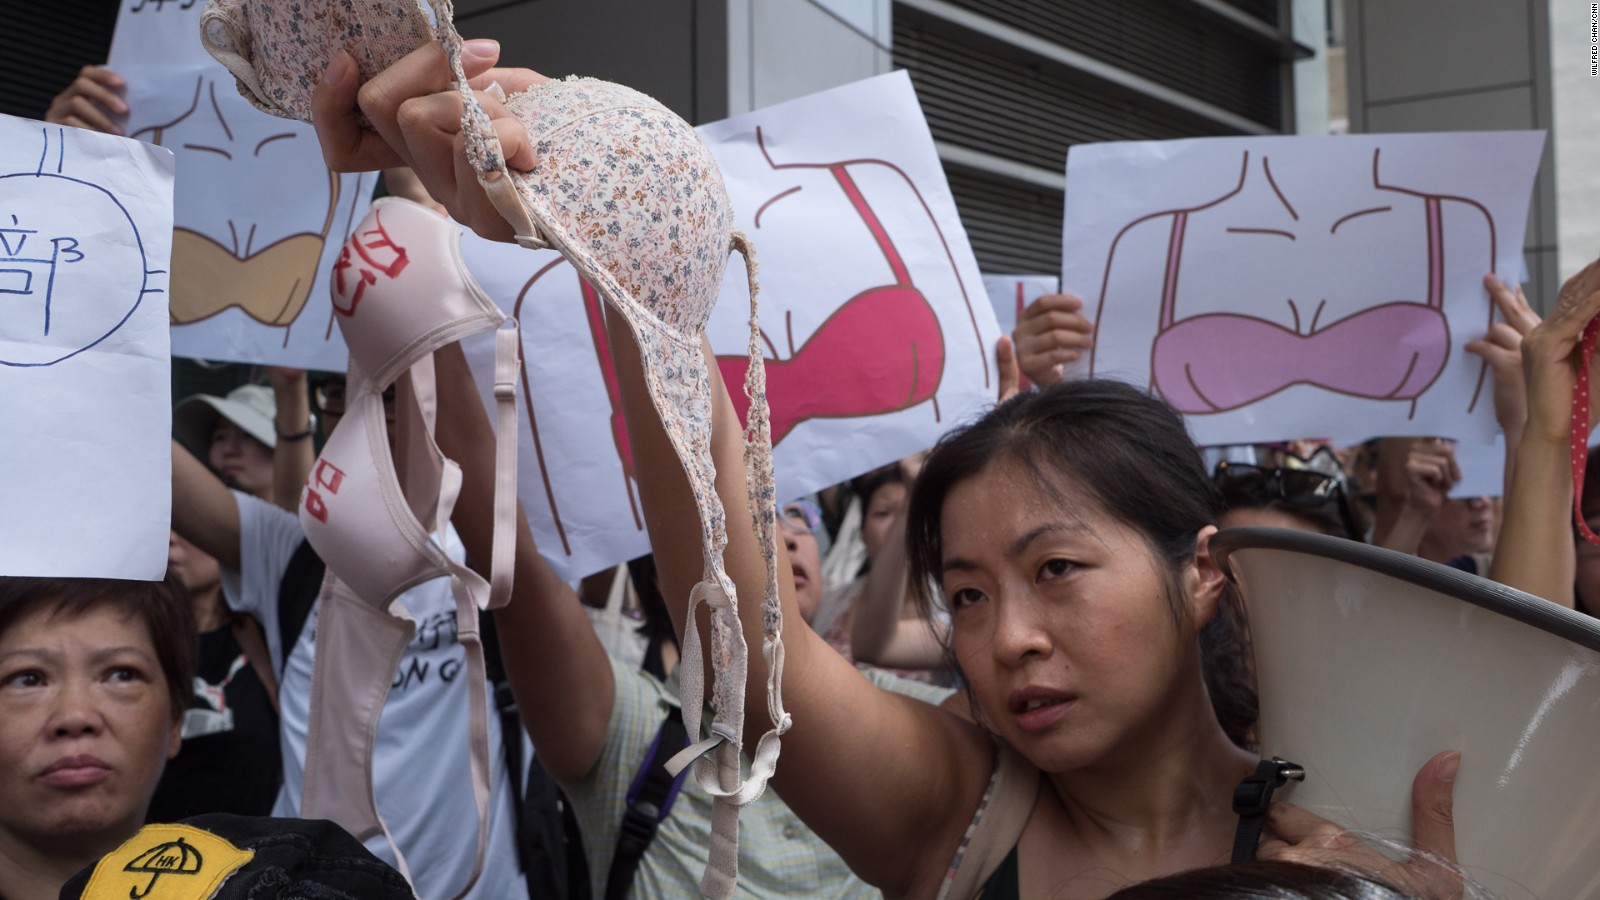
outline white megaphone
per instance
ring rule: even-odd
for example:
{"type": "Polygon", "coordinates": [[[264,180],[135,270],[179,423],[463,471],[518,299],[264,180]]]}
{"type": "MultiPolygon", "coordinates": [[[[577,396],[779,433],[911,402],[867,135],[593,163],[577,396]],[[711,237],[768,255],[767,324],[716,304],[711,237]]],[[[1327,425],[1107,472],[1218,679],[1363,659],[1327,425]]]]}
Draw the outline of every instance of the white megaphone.
{"type": "Polygon", "coordinates": [[[1415,557],[1321,535],[1276,529],[1238,528],[1220,532],[1210,543],[1214,556],[1240,587],[1249,616],[1260,697],[1259,744],[1264,755],[1283,757],[1305,767],[1306,779],[1282,793],[1283,798],[1356,832],[1404,842],[1410,834],[1410,787],[1417,770],[1437,752],[1454,749],[1463,754],[1453,791],[1457,854],[1467,876],[1506,900],[1600,897],[1600,622],[1533,596],[1415,557]]]}

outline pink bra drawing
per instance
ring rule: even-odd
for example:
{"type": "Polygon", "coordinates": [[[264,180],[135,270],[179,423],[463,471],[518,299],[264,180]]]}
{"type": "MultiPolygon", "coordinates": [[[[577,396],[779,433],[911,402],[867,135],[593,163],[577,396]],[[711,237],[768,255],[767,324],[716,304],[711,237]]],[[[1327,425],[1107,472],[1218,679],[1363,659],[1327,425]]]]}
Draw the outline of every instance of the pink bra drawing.
{"type": "MultiPolygon", "coordinates": [[[[1424,199],[1428,254],[1427,302],[1395,301],[1367,308],[1334,322],[1319,325],[1322,304],[1318,304],[1303,332],[1299,309],[1292,306],[1296,326],[1291,330],[1276,322],[1238,313],[1210,313],[1177,320],[1175,307],[1188,216],[1221,203],[1242,191],[1251,155],[1246,150],[1238,185],[1221,197],[1200,206],[1151,214],[1128,223],[1111,243],[1096,319],[1103,315],[1117,241],[1136,225],[1170,216],[1172,221],[1161,291],[1159,331],[1150,348],[1152,382],[1166,400],[1186,415],[1224,412],[1255,403],[1300,383],[1366,399],[1410,401],[1414,416],[1417,401],[1439,377],[1451,353],[1451,331],[1444,309],[1444,237],[1440,206],[1445,201],[1457,201],[1476,207],[1488,220],[1493,261],[1494,224],[1484,206],[1466,197],[1425,194],[1381,183],[1378,174],[1378,150],[1373,153],[1373,184],[1376,189],[1412,195],[1424,199]],[[1363,352],[1370,347],[1393,347],[1385,356],[1363,352]]],[[[1279,193],[1279,198],[1297,221],[1299,216],[1279,193]]],[[[1270,182],[1268,159],[1261,162],[1270,182]]]]}
{"type": "MultiPolygon", "coordinates": [[[[946,345],[941,323],[913,276],[894,240],[848,170],[855,165],[882,165],[899,173],[926,209],[917,185],[893,164],[871,158],[824,164],[777,164],[768,155],[762,131],[758,126],[755,137],[772,169],[819,168],[828,171],[865,227],[895,280],[893,284],[866,289],[847,300],[797,349],[790,338],[787,357],[781,354],[763,330],[762,336],[768,351],[765,362],[773,444],[781,443],[797,426],[812,419],[861,417],[885,414],[931,401],[935,418],[940,417],[936,393],[942,379],[946,345]]],[[[633,460],[613,365],[605,337],[604,309],[599,295],[589,283],[579,281],[589,328],[609,402],[612,443],[620,463],[636,529],[645,527],[635,500],[633,460]]],[[[719,355],[716,362],[726,384],[743,384],[751,362],[745,355],[719,355]]],[[[559,503],[547,473],[544,488],[556,532],[566,554],[572,553],[559,503]]],[[[530,428],[542,472],[546,470],[531,388],[524,374],[523,387],[530,428]]],[[[558,264],[542,266],[526,283],[512,313],[520,319],[528,291],[558,264]]],[[[746,421],[750,400],[740,391],[729,392],[741,421],[746,421]]],[[[757,229],[765,209],[798,189],[789,189],[768,200],[754,216],[757,229]]],[[[959,283],[961,275],[946,244],[946,257],[959,283]]]]}

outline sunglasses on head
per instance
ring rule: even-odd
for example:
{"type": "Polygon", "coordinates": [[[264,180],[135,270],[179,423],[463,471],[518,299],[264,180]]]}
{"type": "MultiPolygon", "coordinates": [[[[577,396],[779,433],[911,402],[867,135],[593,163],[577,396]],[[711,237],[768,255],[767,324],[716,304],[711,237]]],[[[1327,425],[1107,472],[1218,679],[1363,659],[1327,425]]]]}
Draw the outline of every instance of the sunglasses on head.
{"type": "MultiPolygon", "coordinates": [[[[318,412],[327,415],[341,416],[346,412],[347,390],[346,380],[343,376],[324,376],[312,382],[312,403],[318,412]]],[[[384,392],[382,397],[386,412],[393,412],[396,397],[395,386],[391,384],[384,392]]]]}
{"type": "Polygon", "coordinates": [[[1263,502],[1277,500],[1290,509],[1318,509],[1330,502],[1335,503],[1346,534],[1352,539],[1358,539],[1342,478],[1309,468],[1263,467],[1251,464],[1222,461],[1214,470],[1213,479],[1229,506],[1237,505],[1236,500],[1263,502]]]}
{"type": "Polygon", "coordinates": [[[813,533],[820,525],[822,520],[820,508],[816,504],[802,500],[788,503],[781,509],[779,520],[784,529],[797,533],[813,533]]]}

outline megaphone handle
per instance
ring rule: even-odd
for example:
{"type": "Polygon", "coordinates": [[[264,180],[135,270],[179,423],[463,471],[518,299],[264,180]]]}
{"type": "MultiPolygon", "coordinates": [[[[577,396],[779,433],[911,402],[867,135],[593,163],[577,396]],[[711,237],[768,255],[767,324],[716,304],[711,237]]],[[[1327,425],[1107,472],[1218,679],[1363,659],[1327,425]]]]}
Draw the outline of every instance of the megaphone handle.
{"type": "Polygon", "coordinates": [[[1592,544],[1600,545],[1600,538],[1588,526],[1582,509],[1584,479],[1587,460],[1590,429],[1589,398],[1590,387],[1589,362],[1594,352],[1600,332],[1600,316],[1588,322],[1582,334],[1576,366],[1573,406],[1572,457],[1574,490],[1573,505],[1575,523],[1580,534],[1592,544]]]}

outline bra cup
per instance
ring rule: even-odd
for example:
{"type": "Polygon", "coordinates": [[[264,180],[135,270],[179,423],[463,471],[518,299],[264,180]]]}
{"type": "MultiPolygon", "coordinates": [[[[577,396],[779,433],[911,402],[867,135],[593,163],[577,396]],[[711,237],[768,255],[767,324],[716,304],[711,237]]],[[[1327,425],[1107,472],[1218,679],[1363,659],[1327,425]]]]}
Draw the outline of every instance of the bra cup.
{"type": "Polygon", "coordinates": [[[391,599],[414,585],[448,573],[446,555],[417,522],[396,484],[386,491],[379,469],[391,469],[382,396],[364,388],[350,405],[344,420],[331,436],[314,465],[302,495],[300,520],[308,541],[333,572],[348,585],[352,593],[374,607],[385,608],[391,599]]]}
{"type": "Polygon", "coordinates": [[[330,284],[335,311],[351,357],[378,385],[387,386],[418,357],[503,320],[504,316],[462,265],[459,250],[460,231],[455,223],[412,201],[393,196],[378,199],[341,249],[330,284]]]}
{"type": "MultiPolygon", "coordinates": [[[[918,288],[890,284],[861,292],[837,310],[787,359],[767,359],[766,364],[773,444],[780,442],[797,426],[812,418],[840,418],[875,415],[907,408],[934,398],[941,382],[945,357],[943,334],[934,311],[918,288]],[[893,335],[882,334],[881,322],[893,322],[893,335]],[[820,385],[840,386],[838,390],[819,391],[808,389],[820,385]]],[[[742,385],[750,362],[745,356],[719,356],[716,361],[726,384],[742,385]]],[[[750,398],[737,389],[729,393],[741,421],[746,421],[750,398]]]]}
{"type": "Polygon", "coordinates": [[[1160,334],[1152,345],[1152,379],[1164,398],[1182,413],[1199,414],[1232,410],[1267,397],[1295,384],[1306,383],[1341,393],[1373,400],[1415,400],[1431,386],[1442,370],[1450,351],[1448,324],[1441,312],[1429,306],[1413,302],[1393,302],[1366,309],[1320,328],[1315,334],[1298,334],[1278,324],[1238,314],[1207,314],[1179,321],[1160,334]],[[1374,346],[1392,346],[1394,353],[1351,366],[1352,351],[1374,346]]]}
{"type": "Polygon", "coordinates": [[[732,214],[720,168],[702,139],[679,117],[648,96],[620,85],[582,77],[548,82],[507,99],[506,108],[526,126],[539,160],[533,171],[512,176],[525,203],[532,207],[556,244],[605,295],[631,318],[653,321],[678,340],[698,342],[718,295],[728,256],[732,214]]]}

